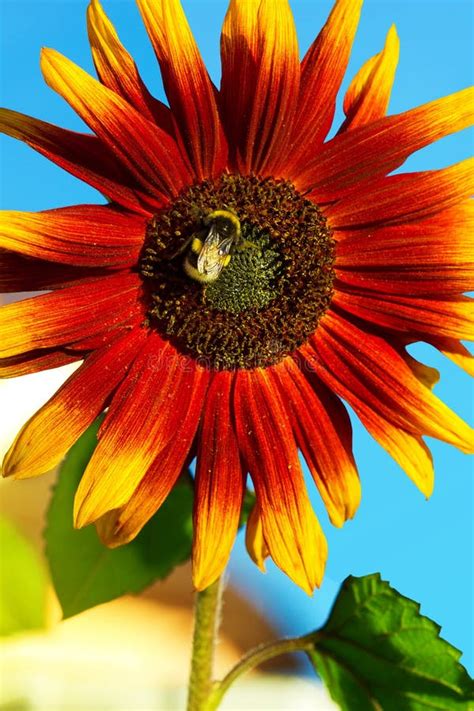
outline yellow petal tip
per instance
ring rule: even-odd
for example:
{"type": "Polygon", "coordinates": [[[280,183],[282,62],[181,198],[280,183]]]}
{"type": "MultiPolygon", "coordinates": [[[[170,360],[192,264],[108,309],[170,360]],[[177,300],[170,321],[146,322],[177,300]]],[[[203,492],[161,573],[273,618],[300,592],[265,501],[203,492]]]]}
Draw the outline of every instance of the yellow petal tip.
{"type": "Polygon", "coordinates": [[[212,555],[210,550],[205,550],[200,552],[194,539],[192,563],[192,579],[194,588],[199,591],[204,590],[214,583],[221,575],[225,569],[228,559],[228,555],[219,557],[212,555]]]}
{"type": "Polygon", "coordinates": [[[398,39],[398,34],[397,29],[395,23],[393,23],[390,27],[387,34],[387,40],[388,38],[393,39],[398,39]]]}
{"type": "Polygon", "coordinates": [[[21,452],[15,451],[16,447],[13,445],[7,453],[4,458],[1,469],[2,477],[6,478],[21,479],[31,477],[44,472],[33,472],[29,469],[22,468],[22,461],[21,452]]]}
{"type": "Polygon", "coordinates": [[[91,512],[87,511],[85,504],[86,504],[86,498],[83,494],[79,496],[80,488],[79,484],[79,488],[76,492],[73,509],[73,525],[75,529],[80,529],[86,526],[94,521],[94,518],[91,514],[91,512]]]}
{"type": "Polygon", "coordinates": [[[193,574],[193,586],[196,592],[201,592],[208,588],[215,580],[211,578],[195,578],[193,574]]]}

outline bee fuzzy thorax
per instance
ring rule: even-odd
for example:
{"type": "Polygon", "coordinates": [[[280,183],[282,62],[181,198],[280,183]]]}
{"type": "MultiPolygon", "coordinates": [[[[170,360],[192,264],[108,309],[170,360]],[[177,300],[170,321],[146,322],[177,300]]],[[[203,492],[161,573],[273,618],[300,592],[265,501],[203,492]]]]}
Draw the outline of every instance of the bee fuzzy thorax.
{"type": "Polygon", "coordinates": [[[236,213],[228,209],[220,209],[210,212],[203,220],[204,224],[208,225],[214,222],[219,226],[221,230],[230,231],[235,231],[236,235],[240,238],[241,230],[241,226],[240,221],[236,213]]]}
{"type": "Polygon", "coordinates": [[[194,280],[205,284],[214,282],[218,279],[223,269],[229,264],[233,250],[241,243],[241,228],[240,221],[235,213],[227,209],[218,209],[208,213],[202,220],[204,227],[200,232],[198,236],[194,236],[183,263],[185,273],[194,280]]]}

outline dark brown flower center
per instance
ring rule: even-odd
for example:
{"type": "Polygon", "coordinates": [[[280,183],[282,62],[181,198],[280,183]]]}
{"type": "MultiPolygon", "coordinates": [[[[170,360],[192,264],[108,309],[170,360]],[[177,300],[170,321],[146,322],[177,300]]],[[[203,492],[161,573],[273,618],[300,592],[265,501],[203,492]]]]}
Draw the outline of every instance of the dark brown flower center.
{"type": "Polygon", "coordinates": [[[216,369],[255,368],[275,364],[303,344],[314,331],[331,300],[334,276],[334,242],[324,216],[315,204],[301,196],[289,182],[226,174],[213,181],[205,181],[181,194],[170,207],[153,217],[149,222],[140,267],[146,289],[149,323],[181,351],[216,369]],[[217,278],[214,272],[207,273],[203,251],[205,244],[212,268],[219,262],[217,278]],[[228,239],[232,226],[231,221],[240,226],[240,235],[234,230],[232,239],[228,239]],[[229,212],[229,231],[226,235],[225,216],[229,212]]]}

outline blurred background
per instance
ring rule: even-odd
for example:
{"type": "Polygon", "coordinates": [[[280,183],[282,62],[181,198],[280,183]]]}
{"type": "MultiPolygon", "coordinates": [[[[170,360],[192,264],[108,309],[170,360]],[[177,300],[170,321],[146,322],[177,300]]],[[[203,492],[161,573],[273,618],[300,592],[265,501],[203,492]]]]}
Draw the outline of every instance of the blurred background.
{"type": "MultiPolygon", "coordinates": [[[[262,575],[248,559],[240,536],[230,563],[217,670],[221,675],[246,648],[279,634],[299,634],[323,624],[342,580],[349,574],[360,575],[378,571],[400,592],[420,602],[422,612],[441,624],[442,636],[463,651],[462,663],[473,672],[473,574],[474,544],[472,510],[474,489],[472,463],[466,456],[441,443],[430,441],[437,473],[435,493],[428,502],[353,418],[355,449],[363,486],[363,500],[356,518],[341,530],[333,529],[310,480],[308,487],[329,541],[329,561],[323,587],[310,599],[269,562],[267,575],[262,575]]],[[[164,583],[157,584],[140,596],[122,598],[63,622],[42,556],[42,534],[44,514],[55,472],[40,479],[20,482],[0,481],[0,512],[7,522],[0,527],[3,551],[0,563],[2,610],[7,602],[15,612],[19,600],[44,601],[45,616],[35,619],[35,610],[21,610],[26,628],[45,622],[47,630],[6,636],[0,646],[0,708],[5,711],[128,710],[174,709],[182,705],[188,668],[192,595],[188,566],[181,567],[164,583]],[[17,561],[28,561],[28,576],[19,577],[17,561]]],[[[400,65],[389,112],[402,111],[473,84],[473,4],[468,0],[366,0],[344,89],[362,62],[382,48],[386,32],[394,21],[401,39],[400,65]]],[[[86,0],[0,0],[2,105],[78,131],[84,128],[71,109],[44,84],[38,67],[40,46],[52,46],[93,72],[85,25],[86,0]]],[[[83,202],[104,202],[100,195],[18,142],[1,137],[1,200],[3,209],[37,210],[83,202]]],[[[256,673],[229,693],[224,709],[334,709],[312,677],[303,659],[281,659],[263,673],[256,673]],[[271,685],[265,681],[270,670],[274,674],[271,685]]],[[[0,383],[0,450],[2,455],[23,422],[55,391],[74,366],[0,383]]],[[[104,7],[116,26],[122,41],[134,56],[150,89],[164,99],[158,69],[133,0],[103,0],[104,7]]],[[[226,8],[226,0],[184,0],[184,5],[213,80],[219,81],[219,31],[226,8]]],[[[427,346],[416,345],[413,353],[443,374],[435,392],[467,420],[472,422],[472,386],[468,377],[427,346]]],[[[472,132],[464,131],[414,155],[403,168],[410,170],[440,168],[472,154],[472,132]]],[[[302,54],[326,20],[332,4],[327,0],[293,0],[302,54]]]]}

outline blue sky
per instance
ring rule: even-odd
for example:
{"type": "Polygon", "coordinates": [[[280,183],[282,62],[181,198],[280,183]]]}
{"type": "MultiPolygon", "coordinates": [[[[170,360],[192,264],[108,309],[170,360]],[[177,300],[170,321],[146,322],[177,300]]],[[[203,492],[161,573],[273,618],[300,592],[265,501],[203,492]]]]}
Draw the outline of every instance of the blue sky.
{"type": "MultiPolygon", "coordinates": [[[[265,577],[247,559],[241,539],[236,546],[230,568],[231,581],[246,593],[289,634],[304,632],[323,621],[340,584],[348,574],[360,575],[378,571],[401,592],[422,603],[422,611],[441,624],[443,637],[464,651],[463,663],[473,671],[473,535],[472,510],[474,489],[472,460],[442,443],[431,441],[437,475],[434,495],[427,503],[395,463],[372,441],[363,428],[354,421],[355,450],[363,486],[363,500],[356,519],[340,530],[332,528],[312,484],[308,482],[316,509],[328,536],[330,553],[326,577],[322,589],[310,598],[296,588],[270,563],[265,577]]],[[[473,76],[472,44],[473,10],[470,0],[366,0],[345,85],[365,60],[382,47],[388,27],[395,22],[401,41],[401,56],[390,112],[395,113],[471,85],[473,76]]],[[[2,105],[81,131],[83,126],[71,109],[44,84],[38,65],[40,46],[54,47],[87,69],[92,70],[85,26],[86,0],[32,1],[2,0],[0,12],[2,61],[1,78],[2,105]]],[[[2,138],[1,200],[3,208],[36,210],[82,202],[102,202],[99,194],[17,142],[2,138]]],[[[157,66],[133,0],[103,0],[104,7],[114,21],[123,42],[134,55],[150,88],[163,98],[157,66]]],[[[189,0],[184,3],[203,54],[214,80],[219,78],[218,37],[226,6],[225,0],[189,0]]],[[[468,377],[427,346],[415,346],[413,352],[443,373],[435,392],[462,416],[472,422],[472,387],[468,377]]],[[[466,131],[443,140],[411,157],[404,168],[411,170],[440,168],[472,154],[472,134],[466,131]]],[[[302,53],[307,48],[326,18],[332,4],[326,0],[293,0],[294,9],[302,53]]]]}

